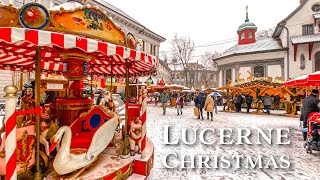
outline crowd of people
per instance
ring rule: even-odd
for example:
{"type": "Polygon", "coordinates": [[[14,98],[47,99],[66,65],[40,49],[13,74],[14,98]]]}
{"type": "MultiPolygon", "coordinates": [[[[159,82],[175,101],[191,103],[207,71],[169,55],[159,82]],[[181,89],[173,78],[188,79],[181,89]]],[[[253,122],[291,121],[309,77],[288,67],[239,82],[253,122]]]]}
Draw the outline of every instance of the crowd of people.
{"type": "MultiPolygon", "coordinates": [[[[250,113],[250,109],[254,108],[253,107],[252,105],[255,100],[253,96],[249,93],[245,94],[243,93],[241,94],[235,94],[231,99],[233,104],[236,109],[236,112],[241,112],[241,109],[245,107],[247,113],[250,113]]],[[[258,101],[262,100],[261,101],[267,114],[270,115],[270,110],[272,105],[274,105],[275,108],[273,109],[278,110],[280,109],[280,104],[281,98],[279,94],[278,94],[275,96],[271,96],[268,94],[263,95],[265,96],[259,97],[258,101]]],[[[222,99],[223,103],[223,110],[225,110],[227,105],[227,101],[229,100],[225,95],[222,99]]]]}
{"type": "Polygon", "coordinates": [[[217,108],[218,104],[220,100],[218,96],[214,96],[211,94],[206,95],[202,90],[196,97],[194,101],[196,106],[198,110],[198,119],[200,119],[204,120],[203,110],[207,112],[207,119],[211,118],[211,122],[213,119],[213,113],[214,111],[216,115],[218,113],[217,108]]]}

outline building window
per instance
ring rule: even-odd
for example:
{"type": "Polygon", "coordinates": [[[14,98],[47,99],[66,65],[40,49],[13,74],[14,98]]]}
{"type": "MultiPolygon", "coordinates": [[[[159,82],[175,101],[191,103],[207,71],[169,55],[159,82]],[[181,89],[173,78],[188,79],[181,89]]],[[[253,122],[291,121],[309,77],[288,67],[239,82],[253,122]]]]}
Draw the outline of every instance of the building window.
{"type": "Polygon", "coordinates": [[[142,40],[142,50],[144,53],[145,49],[145,42],[146,41],[142,40]]]}
{"type": "Polygon", "coordinates": [[[241,40],[245,39],[245,33],[243,33],[245,32],[241,33],[241,40]]]}
{"type": "Polygon", "coordinates": [[[300,59],[300,69],[303,70],[305,69],[305,58],[304,54],[301,54],[300,59]]]}
{"type": "Polygon", "coordinates": [[[225,74],[226,72],[226,77],[225,81],[226,79],[226,84],[230,84],[230,82],[232,78],[232,70],[230,69],[226,69],[225,74]]]}
{"type": "Polygon", "coordinates": [[[254,77],[265,77],[265,67],[260,65],[261,66],[255,66],[254,69],[254,77]]]}
{"type": "Polygon", "coordinates": [[[253,38],[253,33],[251,32],[249,32],[249,38],[253,38]]]}
{"type": "Polygon", "coordinates": [[[313,24],[308,24],[310,25],[303,25],[302,28],[302,35],[309,35],[314,34],[314,31],[313,24]]]}

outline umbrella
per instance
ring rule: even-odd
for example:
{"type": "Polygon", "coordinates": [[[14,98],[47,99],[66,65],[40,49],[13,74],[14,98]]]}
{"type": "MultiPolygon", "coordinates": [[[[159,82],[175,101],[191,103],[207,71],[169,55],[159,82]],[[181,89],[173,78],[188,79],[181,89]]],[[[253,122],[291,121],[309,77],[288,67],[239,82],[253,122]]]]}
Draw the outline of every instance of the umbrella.
{"type": "Polygon", "coordinates": [[[308,75],[308,81],[309,85],[318,86],[320,85],[320,71],[319,71],[312,73],[308,75]]]}
{"type": "Polygon", "coordinates": [[[303,86],[307,83],[308,75],[303,75],[301,76],[296,78],[288,81],[283,84],[283,86],[299,86],[297,85],[303,86]]]}
{"type": "Polygon", "coordinates": [[[159,96],[160,96],[160,93],[158,92],[154,92],[154,95],[159,96]]]}
{"type": "Polygon", "coordinates": [[[214,96],[216,97],[219,96],[223,96],[217,92],[214,92],[209,95],[214,96]]]}

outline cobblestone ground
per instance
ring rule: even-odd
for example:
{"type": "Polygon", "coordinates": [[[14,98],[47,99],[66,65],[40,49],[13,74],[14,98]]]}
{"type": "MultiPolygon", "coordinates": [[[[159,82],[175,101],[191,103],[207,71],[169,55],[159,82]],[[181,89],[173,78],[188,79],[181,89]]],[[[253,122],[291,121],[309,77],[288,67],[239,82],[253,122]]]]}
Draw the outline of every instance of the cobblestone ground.
{"type": "MultiPolygon", "coordinates": [[[[162,115],[162,108],[151,106],[148,107],[147,122],[148,136],[153,141],[155,148],[155,164],[148,179],[154,180],[171,179],[169,180],[187,179],[193,180],[202,179],[292,179],[320,179],[320,152],[313,152],[313,154],[307,154],[305,150],[302,146],[303,142],[299,126],[299,122],[297,118],[288,118],[284,116],[262,115],[255,115],[243,113],[229,113],[219,112],[214,116],[213,121],[205,120],[198,120],[193,114],[193,106],[184,107],[182,116],[177,116],[176,108],[168,108],[166,115],[162,115]],[[290,128],[290,134],[291,144],[282,146],[265,144],[261,145],[238,145],[220,146],[222,145],[207,146],[200,143],[191,146],[185,145],[169,146],[163,144],[163,125],[172,125],[173,129],[171,136],[176,139],[181,136],[181,128],[198,128],[202,129],[210,127],[217,130],[221,128],[247,128],[251,129],[262,128],[290,128]],[[166,169],[162,164],[162,157],[169,152],[175,152],[182,155],[192,154],[197,155],[228,155],[241,154],[247,156],[261,155],[265,157],[287,155],[290,157],[291,167],[288,169],[247,169],[243,168],[239,169],[192,169],[166,169]]],[[[218,140],[218,134],[208,134],[208,140],[218,140]]],[[[254,143],[257,137],[253,135],[251,139],[254,143]]],[[[236,141],[236,136],[232,138],[236,141]]]]}

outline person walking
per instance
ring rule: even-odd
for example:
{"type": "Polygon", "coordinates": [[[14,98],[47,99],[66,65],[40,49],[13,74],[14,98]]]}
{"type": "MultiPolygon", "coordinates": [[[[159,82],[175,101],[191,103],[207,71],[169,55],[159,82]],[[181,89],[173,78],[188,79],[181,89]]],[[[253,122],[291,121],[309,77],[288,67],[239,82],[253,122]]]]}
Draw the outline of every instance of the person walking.
{"type": "Polygon", "coordinates": [[[270,108],[272,104],[272,99],[270,95],[269,94],[265,94],[265,96],[263,100],[264,106],[266,110],[266,112],[269,116],[270,114],[270,108]]]}
{"type": "Polygon", "coordinates": [[[250,113],[250,108],[251,110],[253,98],[250,93],[248,93],[245,99],[246,99],[247,111],[247,113],[250,113]]]}
{"type": "Polygon", "coordinates": [[[169,101],[169,96],[167,92],[165,90],[160,96],[160,100],[162,104],[163,114],[164,116],[166,113],[167,102],[169,101]]]}
{"type": "Polygon", "coordinates": [[[223,110],[224,112],[227,105],[227,97],[225,96],[224,95],[222,99],[223,103],[223,110]]]}
{"type": "MultiPolygon", "coordinates": [[[[312,90],[311,94],[305,98],[302,102],[302,107],[300,121],[300,127],[302,123],[303,128],[307,128],[308,126],[308,116],[313,112],[320,112],[320,102],[318,98],[319,94],[319,92],[317,89],[313,89],[315,90],[312,90]]],[[[307,137],[307,132],[303,132],[303,137],[305,141],[307,137]]]]}
{"type": "Polygon", "coordinates": [[[178,93],[178,97],[176,102],[178,103],[176,103],[177,107],[177,115],[182,115],[182,107],[184,100],[183,94],[182,96],[181,93],[178,93]]]}
{"type": "Polygon", "coordinates": [[[206,97],[203,91],[201,91],[196,98],[195,103],[196,106],[199,110],[199,114],[198,119],[202,118],[200,119],[204,120],[203,113],[203,109],[205,104],[206,98],[206,97]]]}
{"type": "Polygon", "coordinates": [[[217,113],[217,107],[219,103],[219,97],[217,96],[213,96],[214,102],[214,109],[216,115],[217,113]]]}
{"type": "Polygon", "coordinates": [[[209,113],[211,116],[211,121],[213,121],[213,110],[215,102],[214,101],[212,96],[210,95],[208,95],[206,99],[204,107],[205,111],[207,111],[207,118],[209,121],[209,113]]]}
{"type": "Polygon", "coordinates": [[[238,94],[237,97],[236,101],[237,101],[236,108],[237,110],[235,111],[240,112],[241,112],[242,102],[243,104],[243,99],[241,94],[238,94]]]}
{"type": "Polygon", "coordinates": [[[281,109],[278,107],[280,106],[280,102],[281,98],[280,98],[279,94],[276,94],[275,98],[274,96],[274,101],[275,109],[277,110],[281,109]]]}

